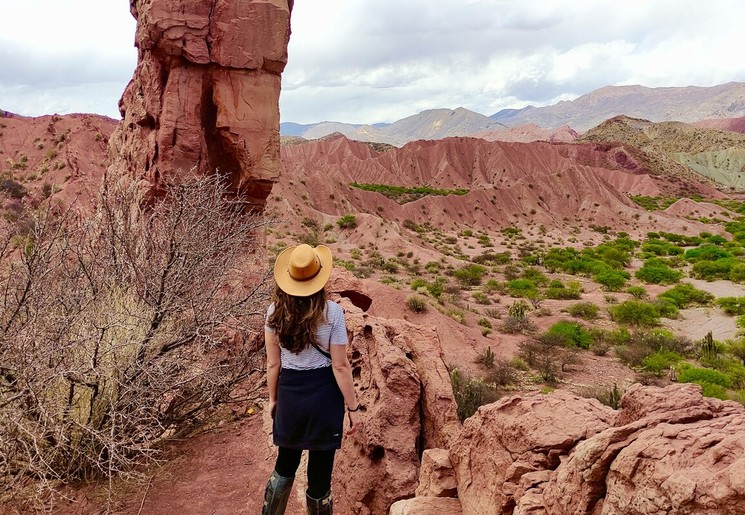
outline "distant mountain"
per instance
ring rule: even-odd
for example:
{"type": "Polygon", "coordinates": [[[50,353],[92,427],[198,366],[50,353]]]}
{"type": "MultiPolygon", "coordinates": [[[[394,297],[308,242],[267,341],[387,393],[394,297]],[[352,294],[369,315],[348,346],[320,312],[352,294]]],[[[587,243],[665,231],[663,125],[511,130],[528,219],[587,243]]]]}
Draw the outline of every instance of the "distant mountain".
{"type": "Polygon", "coordinates": [[[578,131],[583,132],[608,119],[618,115],[641,118],[655,122],[670,121],[692,122],[709,118],[732,118],[745,116],[745,83],[732,82],[712,87],[674,87],[652,88],[641,86],[606,86],[571,101],[562,101],[552,106],[537,108],[527,108],[510,113],[503,111],[492,115],[492,119],[510,126],[532,124],[542,127],[553,127],[568,125],[578,131]]]}
{"type": "Polygon", "coordinates": [[[693,124],[699,127],[704,127],[733,132],[745,133],[745,117],[738,118],[732,118],[712,119],[702,120],[693,124]]]}
{"type": "Polygon", "coordinates": [[[323,122],[306,126],[285,123],[281,124],[281,135],[286,136],[298,136],[308,139],[319,139],[330,134],[339,133],[350,139],[366,142],[377,142],[401,146],[409,142],[423,139],[428,140],[459,136],[466,136],[481,132],[507,128],[506,126],[486,116],[462,108],[452,109],[438,109],[425,111],[390,124],[360,125],[332,122],[323,122]],[[308,127],[302,132],[296,132],[300,127],[308,127]]]}
{"type": "Polygon", "coordinates": [[[606,121],[584,134],[578,141],[599,143],[604,142],[616,142],[639,149],[643,153],[640,161],[644,162],[652,173],[672,173],[685,167],[696,172],[720,185],[740,189],[745,188],[745,134],[701,127],[681,122],[666,122],[654,123],[649,121],[622,116],[618,116],[606,121]]]}
{"type": "Polygon", "coordinates": [[[317,139],[337,132],[357,141],[387,143],[400,146],[408,142],[423,139],[438,139],[455,136],[474,136],[485,133],[497,134],[496,140],[502,135],[512,142],[513,133],[502,131],[507,127],[535,126],[545,129],[553,129],[567,126],[579,132],[584,132],[608,119],[621,115],[649,120],[654,122],[669,121],[694,122],[698,120],[745,117],[745,83],[733,82],[711,87],[680,87],[650,88],[642,86],[606,86],[571,101],[563,101],[551,106],[543,107],[528,106],[521,109],[504,109],[488,117],[462,108],[429,110],[403,119],[391,124],[366,125],[330,122],[305,125],[281,123],[282,136],[298,136],[308,139],[317,139]]]}

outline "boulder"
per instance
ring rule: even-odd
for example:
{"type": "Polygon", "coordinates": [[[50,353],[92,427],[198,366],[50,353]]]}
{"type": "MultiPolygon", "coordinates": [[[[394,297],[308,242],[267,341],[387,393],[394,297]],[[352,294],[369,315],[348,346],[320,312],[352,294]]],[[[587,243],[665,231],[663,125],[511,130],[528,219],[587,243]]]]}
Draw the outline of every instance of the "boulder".
{"type": "Polygon", "coordinates": [[[417,497],[457,497],[457,483],[452,465],[449,456],[449,452],[445,449],[426,449],[422,455],[421,466],[419,476],[419,483],[415,493],[417,497]]]}
{"type": "Polygon", "coordinates": [[[450,456],[458,482],[458,494],[465,513],[474,514],[510,513],[515,507],[520,496],[536,484],[548,479],[547,471],[554,470],[578,443],[608,428],[616,417],[615,411],[593,399],[585,399],[563,391],[556,391],[549,395],[517,396],[502,399],[492,404],[480,407],[475,415],[466,420],[462,432],[450,449],[450,456]],[[532,483],[526,484],[524,478],[531,478],[532,483]]]}
{"type": "Polygon", "coordinates": [[[545,484],[543,496],[547,514],[624,513],[669,513],[726,514],[745,513],[745,409],[737,403],[702,397],[700,386],[691,384],[676,385],[663,388],[632,386],[622,399],[622,408],[615,425],[580,443],[568,459],[560,465],[551,479],[545,484]]]}
{"type": "Polygon", "coordinates": [[[620,412],[616,412],[595,401],[558,391],[549,395],[515,396],[481,408],[464,425],[462,433],[449,450],[458,482],[458,493],[464,513],[477,515],[507,513],[523,515],[578,515],[666,513],[673,514],[745,514],[745,408],[736,402],[704,398],[698,385],[676,384],[661,388],[636,385],[630,387],[622,399],[620,412]]]}
{"type": "Polygon", "coordinates": [[[122,121],[110,140],[109,150],[114,172],[126,174],[141,182],[150,194],[158,194],[164,179],[194,169],[201,174],[219,172],[226,175],[233,189],[254,208],[261,209],[279,174],[279,100],[281,74],[286,64],[292,2],[285,0],[251,0],[240,2],[225,0],[184,0],[176,5],[168,0],[131,0],[131,11],[137,22],[135,44],[138,49],[138,64],[119,104],[122,121]]]}
{"type": "Polygon", "coordinates": [[[415,498],[398,501],[392,505],[389,514],[394,515],[461,515],[463,512],[459,500],[454,498],[422,497],[415,498]]]}

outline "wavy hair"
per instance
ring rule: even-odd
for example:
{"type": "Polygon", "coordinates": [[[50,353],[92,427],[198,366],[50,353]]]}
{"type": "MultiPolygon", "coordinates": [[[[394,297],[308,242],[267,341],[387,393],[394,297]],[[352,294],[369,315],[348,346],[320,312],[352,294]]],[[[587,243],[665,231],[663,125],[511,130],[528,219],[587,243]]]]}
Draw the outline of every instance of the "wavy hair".
{"type": "Polygon", "coordinates": [[[268,326],[275,329],[281,346],[296,355],[316,342],[316,329],[323,320],[326,307],[326,293],[325,289],[306,297],[294,296],[287,294],[276,286],[273,298],[274,304],[274,312],[268,317],[268,326]]]}

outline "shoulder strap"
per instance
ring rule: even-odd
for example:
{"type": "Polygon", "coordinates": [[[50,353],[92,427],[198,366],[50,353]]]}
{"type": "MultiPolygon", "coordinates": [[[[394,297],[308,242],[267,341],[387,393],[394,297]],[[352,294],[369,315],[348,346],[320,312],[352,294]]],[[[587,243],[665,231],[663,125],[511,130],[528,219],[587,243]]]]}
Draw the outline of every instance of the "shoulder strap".
{"type": "Polygon", "coordinates": [[[331,359],[331,354],[323,350],[314,342],[312,342],[313,347],[320,353],[326,357],[326,358],[331,359]]]}

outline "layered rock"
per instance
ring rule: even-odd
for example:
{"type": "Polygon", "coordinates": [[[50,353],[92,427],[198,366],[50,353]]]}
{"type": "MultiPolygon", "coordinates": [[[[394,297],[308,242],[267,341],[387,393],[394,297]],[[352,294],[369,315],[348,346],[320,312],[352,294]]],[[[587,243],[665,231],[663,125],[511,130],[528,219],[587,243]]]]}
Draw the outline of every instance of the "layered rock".
{"type": "Polygon", "coordinates": [[[477,515],[502,513],[567,515],[668,513],[727,514],[745,513],[745,409],[737,403],[702,397],[699,385],[672,385],[664,388],[646,387],[636,384],[623,396],[621,412],[616,412],[592,400],[562,392],[530,397],[515,396],[481,408],[464,426],[462,433],[449,450],[458,480],[458,494],[464,513],[477,515]]]}
{"type": "Polygon", "coordinates": [[[167,0],[131,0],[131,12],[138,22],[135,43],[138,49],[138,65],[120,101],[120,110],[123,120],[111,140],[110,152],[115,170],[127,172],[137,180],[143,180],[151,192],[157,192],[164,179],[194,168],[199,173],[212,173],[216,170],[228,176],[232,187],[254,206],[262,207],[279,173],[279,100],[281,74],[286,64],[292,0],[250,0],[239,2],[224,0],[185,0],[176,4],[167,0]]]}
{"type": "Polygon", "coordinates": [[[673,513],[728,514],[745,513],[745,409],[739,404],[702,397],[700,386],[688,384],[659,388],[631,387],[623,399],[621,412],[614,426],[582,442],[545,485],[543,497],[547,513],[557,514],[610,513],[673,513]]]}
{"type": "MultiPolygon", "coordinates": [[[[363,408],[363,428],[345,441],[336,461],[335,473],[338,503],[350,502],[349,506],[339,505],[342,513],[368,514],[386,513],[395,501],[414,496],[421,454],[427,448],[448,447],[460,430],[448,374],[443,360],[439,339],[434,329],[419,327],[402,320],[383,320],[367,315],[347,298],[340,299],[347,314],[347,326],[350,337],[349,353],[356,389],[363,408]]],[[[330,286],[333,298],[340,292],[361,291],[349,281],[337,281],[330,286]]]]}
{"type": "Polygon", "coordinates": [[[547,473],[556,468],[578,443],[608,428],[616,417],[615,411],[594,400],[583,399],[561,390],[552,394],[526,397],[514,396],[480,408],[476,414],[465,422],[462,433],[450,449],[450,455],[458,481],[458,494],[465,514],[510,513],[529,486],[549,479],[547,473]]]}

